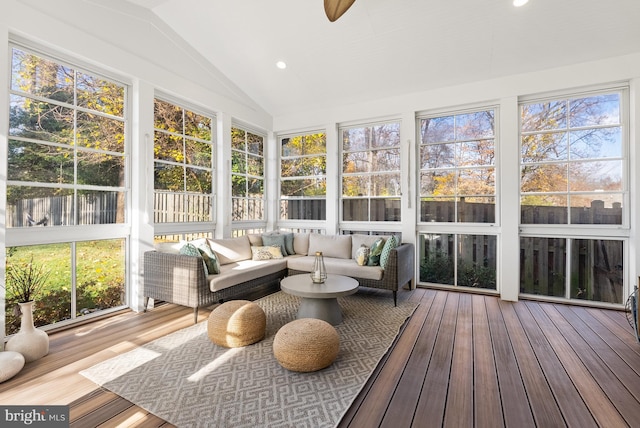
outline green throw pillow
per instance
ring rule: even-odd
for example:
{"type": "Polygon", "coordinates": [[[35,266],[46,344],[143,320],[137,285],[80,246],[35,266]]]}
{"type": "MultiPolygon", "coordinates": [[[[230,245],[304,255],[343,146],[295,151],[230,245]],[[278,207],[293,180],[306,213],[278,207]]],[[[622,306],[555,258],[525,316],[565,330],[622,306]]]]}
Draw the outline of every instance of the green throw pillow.
{"type": "Polygon", "coordinates": [[[368,260],[367,265],[370,266],[378,266],[380,263],[380,257],[384,244],[384,238],[378,238],[371,246],[368,260]]]}
{"type": "Polygon", "coordinates": [[[391,251],[397,247],[399,243],[395,235],[391,235],[386,241],[381,253],[380,258],[380,265],[384,270],[388,262],[391,251]]]}
{"type": "Polygon", "coordinates": [[[200,256],[200,252],[198,250],[194,245],[190,243],[186,243],[186,244],[182,246],[179,253],[182,255],[193,256],[200,256]]]}
{"type": "MultiPolygon", "coordinates": [[[[191,243],[185,243],[180,249],[179,254],[194,257],[202,257],[200,252],[196,247],[196,246],[191,243]]],[[[208,274],[208,270],[207,265],[203,257],[203,265],[205,272],[205,274],[208,274]]]]}
{"type": "Polygon", "coordinates": [[[203,259],[207,269],[207,274],[220,274],[220,264],[218,259],[214,251],[205,243],[198,247],[199,252],[203,259]]]}
{"type": "Polygon", "coordinates": [[[263,246],[278,246],[281,248],[281,252],[284,257],[290,254],[286,251],[285,243],[285,235],[279,234],[263,234],[262,236],[263,246]]]}

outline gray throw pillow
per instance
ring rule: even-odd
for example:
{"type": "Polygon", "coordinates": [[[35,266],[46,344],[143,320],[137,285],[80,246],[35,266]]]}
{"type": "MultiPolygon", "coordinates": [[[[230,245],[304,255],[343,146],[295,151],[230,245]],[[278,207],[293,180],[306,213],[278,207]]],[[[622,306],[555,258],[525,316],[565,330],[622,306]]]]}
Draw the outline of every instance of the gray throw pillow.
{"type": "Polygon", "coordinates": [[[285,256],[289,255],[285,246],[285,235],[279,234],[263,234],[262,236],[263,246],[280,246],[282,255],[285,256]]]}
{"type": "Polygon", "coordinates": [[[291,231],[291,233],[283,233],[282,235],[284,236],[285,240],[285,247],[287,255],[292,255],[296,254],[293,245],[294,235],[291,231]]]}

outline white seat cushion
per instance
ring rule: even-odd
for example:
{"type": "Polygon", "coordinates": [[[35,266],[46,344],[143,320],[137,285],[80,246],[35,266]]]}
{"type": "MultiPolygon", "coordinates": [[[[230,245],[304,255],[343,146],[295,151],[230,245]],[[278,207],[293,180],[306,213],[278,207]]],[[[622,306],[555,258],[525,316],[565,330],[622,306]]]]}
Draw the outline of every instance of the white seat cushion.
{"type": "Polygon", "coordinates": [[[272,274],[287,268],[287,263],[286,259],[272,259],[270,260],[262,260],[258,261],[250,260],[243,260],[238,262],[225,264],[220,266],[220,274],[208,276],[210,291],[218,291],[231,286],[267,275],[272,274]]]}

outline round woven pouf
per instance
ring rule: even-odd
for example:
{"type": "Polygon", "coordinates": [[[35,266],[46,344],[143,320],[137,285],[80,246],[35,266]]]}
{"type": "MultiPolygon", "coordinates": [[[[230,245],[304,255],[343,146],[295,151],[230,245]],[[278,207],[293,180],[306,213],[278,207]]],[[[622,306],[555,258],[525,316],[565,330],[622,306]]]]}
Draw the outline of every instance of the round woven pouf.
{"type": "Polygon", "coordinates": [[[292,321],[280,328],[275,336],[273,344],[274,355],[282,367],[289,370],[299,372],[311,372],[320,370],[331,365],[337,356],[339,349],[339,336],[335,328],[327,322],[320,319],[304,318],[292,321]]]}
{"type": "Polygon", "coordinates": [[[253,302],[244,300],[233,300],[224,303],[214,309],[208,319],[208,335],[211,341],[218,345],[229,348],[243,347],[258,342],[264,338],[266,330],[266,316],[262,308],[253,302]]]}

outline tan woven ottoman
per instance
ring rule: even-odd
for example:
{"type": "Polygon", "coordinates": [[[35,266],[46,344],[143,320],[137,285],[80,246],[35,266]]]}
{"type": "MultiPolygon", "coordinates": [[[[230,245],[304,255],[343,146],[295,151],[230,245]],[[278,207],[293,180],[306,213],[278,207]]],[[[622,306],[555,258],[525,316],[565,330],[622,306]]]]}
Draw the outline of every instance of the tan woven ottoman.
{"type": "Polygon", "coordinates": [[[264,338],[266,329],[266,316],[262,308],[256,304],[252,302],[244,300],[233,300],[224,303],[214,309],[208,319],[208,335],[211,341],[218,345],[229,348],[242,347],[258,342],[264,338]]]}
{"type": "Polygon", "coordinates": [[[275,336],[273,345],[274,355],[282,367],[292,371],[301,372],[312,372],[322,369],[331,365],[337,356],[339,349],[339,335],[333,326],[327,322],[320,319],[304,318],[292,321],[280,328],[275,336]]]}

